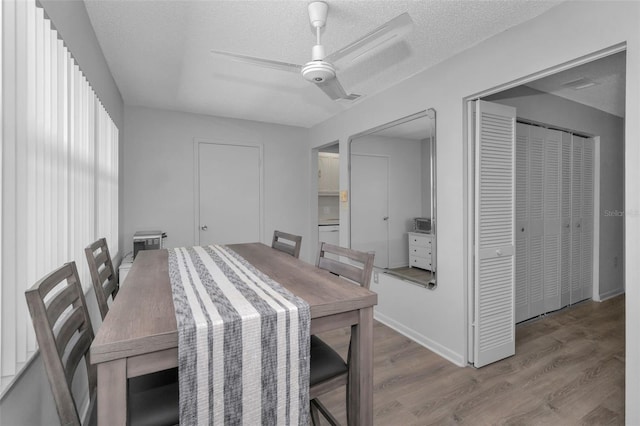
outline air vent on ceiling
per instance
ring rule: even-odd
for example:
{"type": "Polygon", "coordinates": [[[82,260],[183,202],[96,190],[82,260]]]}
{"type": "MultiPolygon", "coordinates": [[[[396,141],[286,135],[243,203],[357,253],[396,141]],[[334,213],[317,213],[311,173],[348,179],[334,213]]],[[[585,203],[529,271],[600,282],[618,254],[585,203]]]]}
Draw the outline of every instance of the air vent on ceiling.
{"type": "Polygon", "coordinates": [[[581,78],[567,82],[562,85],[564,87],[571,88],[575,90],[579,90],[594,86],[595,85],[600,84],[584,77],[581,77],[581,78]]]}

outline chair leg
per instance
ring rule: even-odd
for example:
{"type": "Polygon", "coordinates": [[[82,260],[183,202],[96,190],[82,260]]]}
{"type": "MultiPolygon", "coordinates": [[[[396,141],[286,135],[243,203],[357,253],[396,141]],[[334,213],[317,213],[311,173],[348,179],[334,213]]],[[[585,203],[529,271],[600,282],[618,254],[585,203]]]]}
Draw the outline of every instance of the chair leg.
{"type": "Polygon", "coordinates": [[[316,407],[311,400],[310,405],[310,410],[311,422],[313,426],[320,426],[320,421],[318,413],[318,409],[316,407]]]}
{"type": "MultiPolygon", "coordinates": [[[[311,406],[313,411],[316,411],[316,418],[317,416],[317,411],[318,411],[327,419],[332,426],[340,426],[340,424],[334,416],[330,412],[320,401],[317,397],[316,399],[311,400],[311,406]],[[315,409],[314,408],[318,410],[314,410],[315,409]]],[[[313,419],[313,413],[312,416],[313,419]]]]}

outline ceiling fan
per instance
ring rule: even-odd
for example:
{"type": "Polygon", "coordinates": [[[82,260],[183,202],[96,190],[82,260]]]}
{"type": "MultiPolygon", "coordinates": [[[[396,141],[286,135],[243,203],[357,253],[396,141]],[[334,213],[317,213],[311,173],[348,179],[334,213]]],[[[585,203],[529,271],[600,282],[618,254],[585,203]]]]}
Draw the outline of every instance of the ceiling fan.
{"type": "Polygon", "coordinates": [[[308,9],[311,25],[316,31],[316,44],[312,49],[312,60],[303,65],[294,64],[221,51],[212,50],[211,53],[227,57],[233,60],[269,68],[302,74],[304,78],[318,87],[333,100],[343,99],[350,100],[356,100],[360,95],[347,93],[336,77],[336,67],[332,64],[339,62],[353,61],[395,38],[399,38],[408,32],[412,28],[413,22],[408,13],[404,13],[392,19],[359,39],[327,56],[324,47],[321,43],[320,37],[321,29],[325,26],[328,12],[328,5],[323,1],[315,1],[308,4],[308,9]]]}

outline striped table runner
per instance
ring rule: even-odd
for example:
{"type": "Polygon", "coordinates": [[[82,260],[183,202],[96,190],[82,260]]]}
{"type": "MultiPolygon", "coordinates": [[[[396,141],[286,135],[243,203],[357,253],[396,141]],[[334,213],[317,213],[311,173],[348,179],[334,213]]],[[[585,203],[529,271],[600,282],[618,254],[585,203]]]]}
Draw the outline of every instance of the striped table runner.
{"type": "Polygon", "coordinates": [[[259,271],[236,253],[224,246],[209,246],[169,249],[169,273],[178,328],[179,385],[180,389],[180,425],[309,425],[309,342],[310,312],[308,304],[259,271]]]}

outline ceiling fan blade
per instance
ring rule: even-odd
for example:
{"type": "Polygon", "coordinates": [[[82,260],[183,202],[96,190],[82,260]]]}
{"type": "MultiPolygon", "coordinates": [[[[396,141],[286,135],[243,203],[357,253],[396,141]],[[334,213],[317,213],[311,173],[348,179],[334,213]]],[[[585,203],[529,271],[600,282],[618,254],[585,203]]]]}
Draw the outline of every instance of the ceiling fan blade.
{"type": "Polygon", "coordinates": [[[332,78],[319,83],[315,83],[319,88],[333,100],[343,99],[350,100],[354,100],[360,97],[360,95],[354,94],[347,94],[342,86],[336,78],[332,78]]]}
{"type": "Polygon", "coordinates": [[[277,61],[232,53],[212,50],[211,53],[217,55],[224,56],[230,59],[238,62],[247,63],[254,65],[290,72],[300,73],[302,66],[300,65],[277,61]]]}
{"type": "Polygon", "coordinates": [[[405,12],[382,25],[366,35],[343,48],[325,57],[324,60],[331,63],[339,61],[354,61],[381,45],[393,39],[398,39],[410,31],[413,26],[413,21],[408,13],[405,12]]]}

